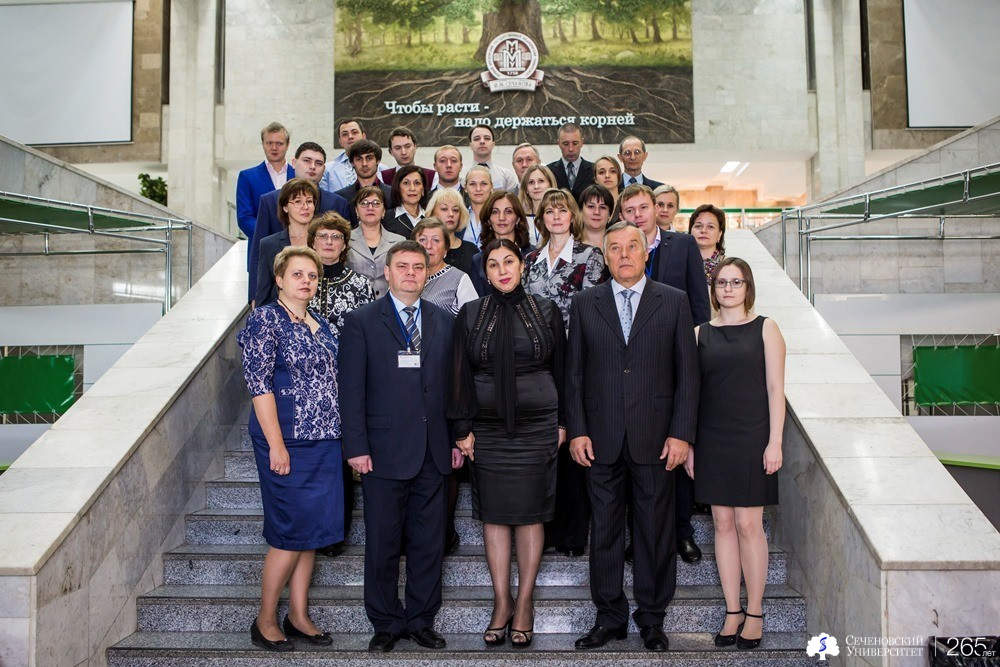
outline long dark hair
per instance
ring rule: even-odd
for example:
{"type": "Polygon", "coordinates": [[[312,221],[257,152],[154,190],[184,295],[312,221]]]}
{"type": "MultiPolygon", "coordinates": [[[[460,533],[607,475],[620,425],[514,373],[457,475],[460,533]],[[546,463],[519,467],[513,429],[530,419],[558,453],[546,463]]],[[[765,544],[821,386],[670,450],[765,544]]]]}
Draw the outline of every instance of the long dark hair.
{"type": "Polygon", "coordinates": [[[493,208],[498,200],[505,198],[511,202],[511,206],[517,219],[514,232],[516,243],[522,250],[530,245],[527,221],[523,208],[517,196],[505,190],[494,190],[483,203],[480,216],[482,224],[481,241],[481,247],[485,252],[486,246],[497,238],[490,220],[493,208]]]}

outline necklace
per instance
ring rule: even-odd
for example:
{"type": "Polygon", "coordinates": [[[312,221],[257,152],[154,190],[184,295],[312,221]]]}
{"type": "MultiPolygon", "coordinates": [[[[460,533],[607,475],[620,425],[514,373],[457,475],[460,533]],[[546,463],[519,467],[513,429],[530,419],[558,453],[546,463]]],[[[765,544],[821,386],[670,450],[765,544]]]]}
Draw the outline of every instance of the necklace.
{"type": "Polygon", "coordinates": [[[287,305],[279,297],[277,300],[280,305],[284,308],[294,323],[305,323],[307,314],[304,316],[299,316],[287,305]]]}

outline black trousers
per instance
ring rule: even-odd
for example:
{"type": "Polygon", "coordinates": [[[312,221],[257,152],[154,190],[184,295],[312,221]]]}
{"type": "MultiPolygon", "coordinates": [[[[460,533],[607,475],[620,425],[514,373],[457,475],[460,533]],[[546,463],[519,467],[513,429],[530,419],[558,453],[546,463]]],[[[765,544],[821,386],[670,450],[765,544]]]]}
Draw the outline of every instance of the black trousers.
{"type": "Polygon", "coordinates": [[[559,449],[557,464],[556,510],[554,520],[545,523],[545,545],[569,549],[583,549],[587,546],[590,521],[590,505],[587,487],[586,469],[575,462],[570,455],[568,442],[559,449]]]}
{"type": "Polygon", "coordinates": [[[621,626],[628,621],[629,604],[624,592],[624,571],[626,484],[631,480],[632,490],[634,595],[637,609],[633,616],[637,625],[662,627],[666,607],[673,597],[676,586],[676,542],[674,513],[675,495],[674,487],[675,471],[666,471],[662,462],[648,465],[634,463],[625,445],[618,460],[609,465],[594,463],[587,470],[587,481],[592,510],[590,558],[590,578],[592,598],[597,609],[596,623],[609,627],[621,626]]]}
{"type": "Polygon", "coordinates": [[[439,472],[433,462],[428,447],[421,470],[414,478],[407,480],[394,480],[378,478],[368,474],[362,476],[366,534],[365,557],[364,597],[366,612],[376,632],[384,631],[397,634],[433,626],[435,616],[441,604],[442,566],[447,509],[446,476],[439,472]],[[407,548],[406,571],[405,608],[398,596],[400,552],[404,534],[407,548]]]}
{"type": "MultiPolygon", "coordinates": [[[[692,522],[694,495],[693,481],[680,467],[675,470],[675,531],[677,540],[691,538],[695,535],[692,522]]],[[[632,489],[629,482],[627,490],[629,501],[626,511],[627,520],[630,530],[634,531],[630,506],[632,489]]]]}

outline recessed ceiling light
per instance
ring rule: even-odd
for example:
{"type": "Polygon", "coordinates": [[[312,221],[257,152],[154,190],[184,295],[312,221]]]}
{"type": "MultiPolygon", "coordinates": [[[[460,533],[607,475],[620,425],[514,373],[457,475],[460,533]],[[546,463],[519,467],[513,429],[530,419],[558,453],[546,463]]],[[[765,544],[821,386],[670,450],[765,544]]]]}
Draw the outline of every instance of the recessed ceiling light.
{"type": "Polygon", "coordinates": [[[734,178],[739,176],[748,168],[750,163],[746,161],[739,169],[734,175],[734,178]]]}
{"type": "Polygon", "coordinates": [[[739,161],[727,161],[719,172],[724,173],[731,173],[736,170],[740,163],[739,161]]]}

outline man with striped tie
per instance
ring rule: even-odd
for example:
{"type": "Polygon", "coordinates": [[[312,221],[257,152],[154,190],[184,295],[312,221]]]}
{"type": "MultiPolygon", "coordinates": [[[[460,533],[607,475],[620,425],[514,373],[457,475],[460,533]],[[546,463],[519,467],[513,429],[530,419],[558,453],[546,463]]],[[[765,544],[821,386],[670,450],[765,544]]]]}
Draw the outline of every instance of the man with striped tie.
{"type": "Polygon", "coordinates": [[[387,253],[385,271],[388,295],[345,316],[338,355],[340,406],[343,418],[343,445],[346,462],[361,475],[366,533],[364,590],[365,610],[376,631],[368,647],[371,652],[391,651],[400,638],[407,638],[427,648],[444,649],[445,639],[432,628],[440,605],[447,508],[446,480],[452,469],[451,440],[445,414],[453,319],[446,311],[419,297],[427,279],[428,255],[419,243],[407,240],[397,244],[387,253]],[[398,597],[400,549],[404,536],[407,552],[405,606],[398,597]]]}
{"type": "Polygon", "coordinates": [[[700,380],[691,312],[684,292],[650,279],[644,274],[647,252],[645,235],[633,223],[619,222],[607,229],[604,239],[604,255],[613,279],[579,293],[572,301],[566,368],[566,417],[571,456],[587,470],[587,485],[592,507],[590,561],[591,594],[597,610],[595,626],[575,643],[577,649],[593,649],[627,636],[629,605],[623,589],[626,486],[629,479],[633,488],[635,621],[647,650],[666,651],[669,644],[662,628],[665,611],[676,588],[676,544],[674,514],[674,485],[695,434],[700,380]]]}

